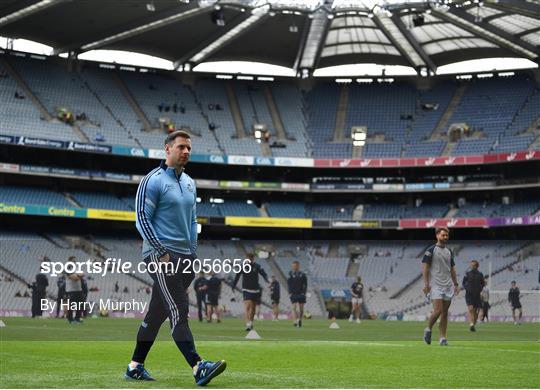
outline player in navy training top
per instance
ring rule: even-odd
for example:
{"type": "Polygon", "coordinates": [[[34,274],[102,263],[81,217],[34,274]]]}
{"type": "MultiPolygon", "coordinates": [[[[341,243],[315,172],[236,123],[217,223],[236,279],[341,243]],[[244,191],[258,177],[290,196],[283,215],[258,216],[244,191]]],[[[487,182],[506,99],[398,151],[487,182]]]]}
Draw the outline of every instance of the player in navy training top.
{"type": "Polygon", "coordinates": [[[270,285],[270,296],[272,304],[273,314],[273,320],[278,320],[279,313],[280,293],[280,285],[278,281],[276,280],[275,276],[272,275],[270,285]]]}
{"type": "Polygon", "coordinates": [[[251,266],[250,272],[244,272],[244,269],[236,275],[232,288],[234,290],[241,276],[242,278],[242,288],[245,312],[246,330],[247,331],[253,330],[253,320],[255,315],[256,305],[260,304],[262,289],[259,283],[259,275],[261,275],[268,284],[268,278],[266,273],[262,267],[255,262],[254,254],[250,253],[247,256],[250,262],[251,266]]]}
{"type": "Polygon", "coordinates": [[[522,306],[520,300],[520,290],[515,280],[511,282],[511,287],[508,294],[508,301],[510,302],[512,310],[512,314],[514,321],[514,325],[520,325],[522,317],[522,306]],[[516,314],[517,311],[517,316],[516,314]]]}
{"type": "Polygon", "coordinates": [[[212,273],[210,279],[208,279],[207,284],[206,304],[207,310],[207,321],[208,323],[212,322],[212,317],[215,312],[216,315],[216,319],[219,324],[221,321],[220,317],[219,302],[219,298],[221,291],[221,284],[222,280],[212,273]]]}
{"type": "Polygon", "coordinates": [[[289,274],[288,283],[288,287],[290,298],[292,305],[292,310],[294,322],[294,326],[301,327],[304,310],[304,306],[306,302],[307,280],[306,274],[300,270],[300,265],[298,261],[294,261],[292,264],[292,268],[289,274]]]}
{"type": "Polygon", "coordinates": [[[360,317],[361,308],[363,301],[363,292],[364,286],[362,280],[360,276],[358,276],[357,281],[352,284],[351,289],[352,301],[351,299],[352,307],[352,311],[350,315],[349,322],[352,322],[356,316],[356,322],[359,323],[361,322],[360,317]]]}
{"type": "Polygon", "coordinates": [[[198,316],[199,322],[203,322],[203,313],[206,313],[206,300],[207,286],[208,280],[204,277],[204,273],[200,272],[198,278],[194,282],[194,290],[196,294],[197,308],[198,312],[198,316]],[[202,309],[204,304],[204,310],[202,309]]]}

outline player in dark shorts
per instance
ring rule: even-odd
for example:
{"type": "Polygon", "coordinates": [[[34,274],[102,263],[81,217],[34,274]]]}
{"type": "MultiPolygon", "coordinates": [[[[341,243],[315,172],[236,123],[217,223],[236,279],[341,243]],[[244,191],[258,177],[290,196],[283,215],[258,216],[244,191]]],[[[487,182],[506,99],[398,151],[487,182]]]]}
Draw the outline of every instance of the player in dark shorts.
{"type": "Polygon", "coordinates": [[[203,313],[206,312],[206,307],[205,307],[203,312],[203,305],[206,306],[207,279],[205,278],[203,273],[199,273],[199,277],[194,281],[194,288],[196,296],[198,315],[199,322],[203,322],[203,313]]]}
{"type": "Polygon", "coordinates": [[[484,282],[484,286],[481,293],[482,307],[480,314],[480,321],[483,322],[489,322],[489,313],[490,305],[489,303],[490,293],[489,289],[487,285],[487,277],[485,277],[484,282]]]}
{"type": "Polygon", "coordinates": [[[219,298],[221,291],[221,284],[222,280],[213,273],[210,273],[211,276],[207,283],[206,306],[207,310],[207,322],[211,324],[213,314],[215,313],[217,318],[216,319],[219,324],[221,321],[220,317],[219,302],[219,298]]]}
{"type": "Polygon", "coordinates": [[[270,288],[270,296],[272,304],[273,314],[273,320],[277,322],[279,314],[280,292],[280,286],[279,282],[275,279],[275,275],[271,277],[270,288]]]}
{"type": "Polygon", "coordinates": [[[256,305],[261,303],[261,294],[262,290],[259,281],[259,273],[267,283],[269,282],[267,275],[263,268],[255,262],[254,254],[250,253],[246,256],[250,262],[251,268],[250,272],[244,272],[244,268],[243,266],[242,271],[237,274],[233,283],[232,288],[234,290],[241,276],[242,278],[242,288],[245,311],[246,331],[251,331],[253,328],[253,320],[255,315],[256,305]]]}
{"type": "Polygon", "coordinates": [[[356,323],[361,323],[360,316],[361,308],[363,301],[363,290],[364,286],[362,280],[360,276],[358,276],[357,281],[352,284],[351,289],[352,301],[351,299],[352,306],[352,310],[349,318],[349,322],[352,322],[356,316],[356,323]]]}
{"type": "Polygon", "coordinates": [[[514,321],[514,325],[521,325],[522,314],[522,306],[520,302],[520,291],[515,280],[511,282],[511,287],[508,294],[508,301],[510,302],[512,310],[512,314],[514,321]],[[516,316],[516,310],[518,314],[516,316]]]}
{"type": "Polygon", "coordinates": [[[472,332],[476,331],[476,323],[478,319],[479,310],[482,306],[481,293],[485,283],[483,274],[478,269],[480,264],[475,260],[470,261],[470,267],[464,276],[462,284],[466,292],[465,299],[468,311],[470,330],[472,332]]]}
{"type": "Polygon", "coordinates": [[[301,327],[304,310],[304,306],[306,302],[307,280],[306,274],[300,270],[300,265],[298,261],[294,261],[292,264],[292,268],[289,273],[288,284],[289,293],[293,311],[294,326],[301,327]]]}

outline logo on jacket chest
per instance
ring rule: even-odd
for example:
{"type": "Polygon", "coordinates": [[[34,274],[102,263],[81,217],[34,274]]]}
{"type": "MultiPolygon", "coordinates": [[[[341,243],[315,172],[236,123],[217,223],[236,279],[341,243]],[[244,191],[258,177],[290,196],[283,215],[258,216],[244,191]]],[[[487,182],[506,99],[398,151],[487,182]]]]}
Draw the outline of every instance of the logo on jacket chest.
{"type": "Polygon", "coordinates": [[[165,184],[163,188],[163,195],[164,195],[170,191],[174,189],[174,185],[172,184],[165,184]]]}

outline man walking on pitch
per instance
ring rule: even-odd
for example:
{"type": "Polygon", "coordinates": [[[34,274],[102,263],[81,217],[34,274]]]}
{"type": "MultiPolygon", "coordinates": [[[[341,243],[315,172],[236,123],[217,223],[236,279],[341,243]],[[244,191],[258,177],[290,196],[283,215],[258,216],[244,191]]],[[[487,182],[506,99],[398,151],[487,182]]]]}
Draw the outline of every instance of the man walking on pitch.
{"type": "Polygon", "coordinates": [[[280,285],[278,281],[276,280],[275,276],[271,276],[270,291],[270,295],[272,304],[273,314],[273,320],[277,322],[279,315],[280,292],[280,285]]]}
{"type": "Polygon", "coordinates": [[[515,280],[511,282],[511,287],[508,294],[508,301],[510,302],[512,310],[512,314],[514,321],[514,325],[521,325],[522,314],[522,306],[520,302],[520,290],[515,280]],[[515,314],[517,310],[517,315],[515,314]]]}
{"type": "MultiPolygon", "coordinates": [[[[83,312],[80,305],[84,301],[83,296],[83,284],[82,286],[83,273],[71,273],[63,272],[66,279],[66,286],[67,302],[68,306],[66,315],[67,319],[70,324],[81,324],[83,312]]],[[[69,256],[67,263],[75,263],[75,256],[69,256]]]]}
{"type": "Polygon", "coordinates": [[[490,292],[486,281],[487,277],[484,280],[484,286],[481,293],[482,307],[480,317],[480,321],[482,322],[489,321],[489,312],[490,306],[489,302],[490,292]]]}
{"type": "Polygon", "coordinates": [[[242,288],[245,312],[246,331],[251,331],[253,328],[253,322],[257,304],[260,304],[262,289],[259,283],[259,273],[268,284],[268,278],[266,273],[262,267],[255,262],[254,254],[250,253],[246,255],[249,261],[250,269],[247,273],[243,268],[241,272],[237,273],[231,289],[234,290],[241,276],[242,278],[242,288]]]}
{"type": "Polygon", "coordinates": [[[300,270],[300,265],[298,261],[294,261],[292,264],[292,268],[289,273],[288,286],[290,298],[292,305],[292,309],[294,324],[295,327],[301,327],[304,310],[304,306],[306,302],[307,280],[306,274],[300,270]]]}
{"type": "Polygon", "coordinates": [[[448,313],[452,298],[459,292],[453,252],[446,246],[449,239],[449,229],[444,227],[436,229],[436,233],[437,243],[428,247],[422,260],[423,266],[422,273],[424,284],[423,292],[426,296],[430,297],[433,304],[433,310],[429,318],[428,325],[424,330],[424,340],[427,344],[431,344],[432,329],[434,325],[440,317],[439,330],[440,336],[439,345],[448,345],[447,337],[446,330],[447,332],[448,313]]]}
{"type": "Polygon", "coordinates": [[[203,273],[199,273],[199,277],[194,281],[194,288],[196,296],[198,315],[199,322],[203,321],[203,307],[204,304],[204,313],[206,313],[206,297],[208,285],[208,282],[203,273]]]}
{"type": "Polygon", "coordinates": [[[472,332],[477,331],[475,327],[477,322],[480,308],[482,308],[482,304],[481,293],[484,286],[484,275],[478,270],[479,266],[479,262],[473,259],[470,263],[470,268],[464,277],[462,284],[466,292],[465,299],[467,305],[470,324],[470,331],[472,332]]]}
{"type": "Polygon", "coordinates": [[[222,280],[219,278],[212,272],[210,275],[210,278],[207,283],[206,305],[207,311],[207,322],[211,324],[213,316],[215,313],[217,323],[221,322],[220,316],[219,303],[219,299],[221,292],[221,284],[222,280]]]}
{"type": "Polygon", "coordinates": [[[168,316],[170,322],[172,338],[192,370],[197,385],[204,386],[226,369],[226,362],[222,360],[217,362],[205,361],[198,355],[188,323],[189,304],[187,290],[194,278],[193,270],[184,265],[196,257],[197,242],[196,194],[194,181],[184,171],[184,167],[188,162],[192,147],[190,135],[183,131],[174,131],[168,135],[165,141],[166,160],[144,177],[139,186],[136,198],[136,226],[143,239],[143,257],[154,283],[148,311],[139,328],[135,350],[125,373],[125,379],[151,381],[155,380],[144,367],[144,363],[162,324],[168,316]]]}
{"type": "Polygon", "coordinates": [[[362,282],[362,278],[358,275],[357,281],[352,284],[350,289],[352,297],[351,301],[352,305],[352,310],[349,318],[349,322],[352,322],[356,316],[356,324],[361,322],[360,318],[361,308],[363,301],[363,290],[364,286],[362,282]]]}

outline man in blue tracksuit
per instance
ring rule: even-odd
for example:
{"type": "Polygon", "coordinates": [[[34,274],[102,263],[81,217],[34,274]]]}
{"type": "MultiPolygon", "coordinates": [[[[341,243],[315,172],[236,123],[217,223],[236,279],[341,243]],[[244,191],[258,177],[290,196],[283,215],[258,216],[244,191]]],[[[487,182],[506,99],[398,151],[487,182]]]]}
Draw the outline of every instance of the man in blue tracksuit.
{"type": "Polygon", "coordinates": [[[191,142],[190,135],[183,131],[176,131],[169,134],[165,141],[166,160],[144,177],[139,186],[136,198],[136,226],[143,239],[143,257],[154,283],[148,311],[138,331],[136,345],[131,362],[126,370],[125,379],[154,380],[144,367],[145,360],[163,322],[169,317],[173,339],[193,371],[197,385],[206,385],[226,368],[226,361],[211,362],[202,360],[196,351],[194,341],[188,323],[189,304],[187,290],[194,278],[193,270],[186,268],[196,256],[197,243],[196,196],[195,182],[184,171],[184,167],[188,161],[191,151],[191,142]],[[152,265],[156,271],[152,272],[152,265]]]}

